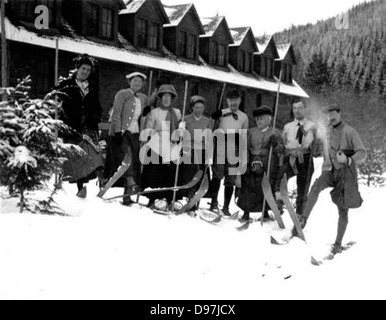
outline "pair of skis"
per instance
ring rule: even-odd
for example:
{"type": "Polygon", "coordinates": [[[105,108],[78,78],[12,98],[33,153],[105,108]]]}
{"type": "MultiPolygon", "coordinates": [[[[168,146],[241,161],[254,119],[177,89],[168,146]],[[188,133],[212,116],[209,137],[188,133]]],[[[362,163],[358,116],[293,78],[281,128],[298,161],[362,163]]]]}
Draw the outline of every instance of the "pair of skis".
{"type": "MultiPolygon", "coordinates": [[[[290,200],[288,190],[288,181],[285,175],[281,182],[280,189],[281,197],[288,211],[298,236],[305,242],[305,236],[303,231],[301,227],[297,216],[293,206],[290,200]]],[[[264,195],[265,199],[269,205],[280,228],[285,230],[285,225],[278,207],[274,196],[272,190],[271,185],[266,174],[264,174],[262,184],[262,188],[264,195]]],[[[240,231],[248,229],[250,222],[247,222],[239,228],[240,231]]]]}

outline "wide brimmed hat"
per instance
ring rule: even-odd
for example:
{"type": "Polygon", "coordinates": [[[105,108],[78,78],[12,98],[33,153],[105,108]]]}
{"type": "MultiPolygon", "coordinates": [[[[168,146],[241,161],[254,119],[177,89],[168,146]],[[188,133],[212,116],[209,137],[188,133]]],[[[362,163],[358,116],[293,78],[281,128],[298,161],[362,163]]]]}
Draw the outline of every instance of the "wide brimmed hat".
{"type": "Polygon", "coordinates": [[[157,96],[160,98],[162,98],[163,94],[168,93],[172,95],[174,99],[178,97],[176,90],[173,85],[162,85],[159,89],[157,93],[157,96]]]}
{"type": "Polygon", "coordinates": [[[262,106],[254,110],[253,111],[253,116],[254,118],[265,115],[269,115],[272,116],[272,109],[267,106],[262,106]]]}
{"type": "Polygon", "coordinates": [[[205,98],[201,96],[195,95],[196,96],[192,96],[190,102],[191,107],[194,107],[195,104],[200,102],[204,104],[204,105],[206,104],[206,100],[205,98]]]}
{"type": "Polygon", "coordinates": [[[144,81],[148,78],[147,77],[145,74],[138,72],[133,72],[135,73],[128,74],[126,77],[127,80],[130,80],[134,78],[135,77],[139,77],[143,79],[144,81]]]}

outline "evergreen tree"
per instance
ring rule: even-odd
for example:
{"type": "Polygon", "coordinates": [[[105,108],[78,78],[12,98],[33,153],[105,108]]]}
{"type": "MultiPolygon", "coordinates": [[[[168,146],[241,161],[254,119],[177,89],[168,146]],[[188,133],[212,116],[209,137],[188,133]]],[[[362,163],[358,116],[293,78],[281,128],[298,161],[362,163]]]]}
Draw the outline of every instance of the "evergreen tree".
{"type": "MultiPolygon", "coordinates": [[[[2,146],[0,154],[0,169],[2,173],[0,177],[0,184],[7,186],[11,195],[15,193],[20,194],[20,213],[25,209],[33,212],[43,206],[33,207],[25,196],[27,191],[42,190],[55,173],[60,172],[61,167],[64,160],[63,155],[67,152],[82,152],[77,146],[63,144],[58,138],[58,133],[68,132],[69,128],[60,121],[55,119],[55,112],[60,107],[54,98],[55,92],[50,94],[43,100],[31,100],[28,95],[29,85],[32,80],[28,77],[18,81],[16,88],[0,89],[0,93],[7,93],[8,101],[2,103],[0,107],[0,118],[1,122],[0,133],[0,145],[2,146]]],[[[44,208],[49,209],[50,201],[44,208]]],[[[60,188],[61,182],[54,189],[60,188]]]]}

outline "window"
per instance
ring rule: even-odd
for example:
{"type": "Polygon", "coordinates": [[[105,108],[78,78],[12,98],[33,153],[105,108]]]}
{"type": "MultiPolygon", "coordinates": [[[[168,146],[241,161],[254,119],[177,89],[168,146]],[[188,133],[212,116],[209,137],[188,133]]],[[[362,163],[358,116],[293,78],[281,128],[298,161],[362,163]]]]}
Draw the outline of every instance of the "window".
{"type": "Polygon", "coordinates": [[[250,73],[252,70],[252,63],[253,55],[251,53],[245,52],[245,64],[244,71],[248,73],[250,73]]]}
{"type": "Polygon", "coordinates": [[[293,78],[292,73],[292,65],[288,64],[287,66],[288,82],[290,82],[291,84],[292,80],[292,76],[293,78]]]}
{"type": "Polygon", "coordinates": [[[213,50],[211,52],[211,60],[213,64],[218,64],[218,58],[219,44],[217,42],[213,42],[213,50]]]}
{"type": "Polygon", "coordinates": [[[99,33],[98,23],[99,19],[99,8],[97,5],[89,3],[90,9],[90,14],[87,23],[87,33],[89,36],[93,36],[98,37],[99,33]]]}
{"type": "Polygon", "coordinates": [[[261,76],[265,77],[266,75],[266,61],[265,57],[261,56],[261,76]]]}
{"type": "Polygon", "coordinates": [[[101,20],[102,26],[102,31],[101,35],[103,38],[112,39],[113,37],[113,10],[106,8],[102,8],[102,22],[101,20]]]}
{"type": "Polygon", "coordinates": [[[240,49],[239,58],[239,64],[238,68],[240,71],[244,71],[245,63],[245,51],[241,50],[240,49]]]}
{"type": "Polygon", "coordinates": [[[147,21],[143,19],[141,19],[139,20],[138,33],[138,46],[145,48],[147,47],[147,40],[148,32],[147,25],[147,21]]]}
{"type": "Polygon", "coordinates": [[[197,38],[195,35],[191,34],[188,35],[187,48],[187,53],[186,57],[189,59],[196,59],[196,48],[197,38]]]}
{"type": "Polygon", "coordinates": [[[271,78],[273,75],[273,59],[266,57],[265,58],[265,76],[269,78],[271,78]]]}
{"type": "Polygon", "coordinates": [[[187,33],[182,31],[180,31],[179,34],[179,53],[182,57],[186,57],[187,55],[187,33]]]}
{"type": "Polygon", "coordinates": [[[220,66],[225,66],[226,60],[226,46],[223,44],[219,44],[218,49],[218,63],[216,63],[220,66]]]}
{"type": "Polygon", "coordinates": [[[149,49],[154,50],[158,50],[159,46],[159,28],[158,24],[150,22],[149,23],[149,49]]]}

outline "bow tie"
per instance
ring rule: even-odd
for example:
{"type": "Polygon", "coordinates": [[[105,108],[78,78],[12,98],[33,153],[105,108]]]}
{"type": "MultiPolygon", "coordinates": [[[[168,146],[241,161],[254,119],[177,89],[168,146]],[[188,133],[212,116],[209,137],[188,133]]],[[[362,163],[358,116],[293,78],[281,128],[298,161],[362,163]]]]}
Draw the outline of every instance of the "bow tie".
{"type": "Polygon", "coordinates": [[[235,113],[230,112],[223,115],[224,118],[230,116],[231,116],[236,120],[238,120],[238,115],[235,113]]]}

